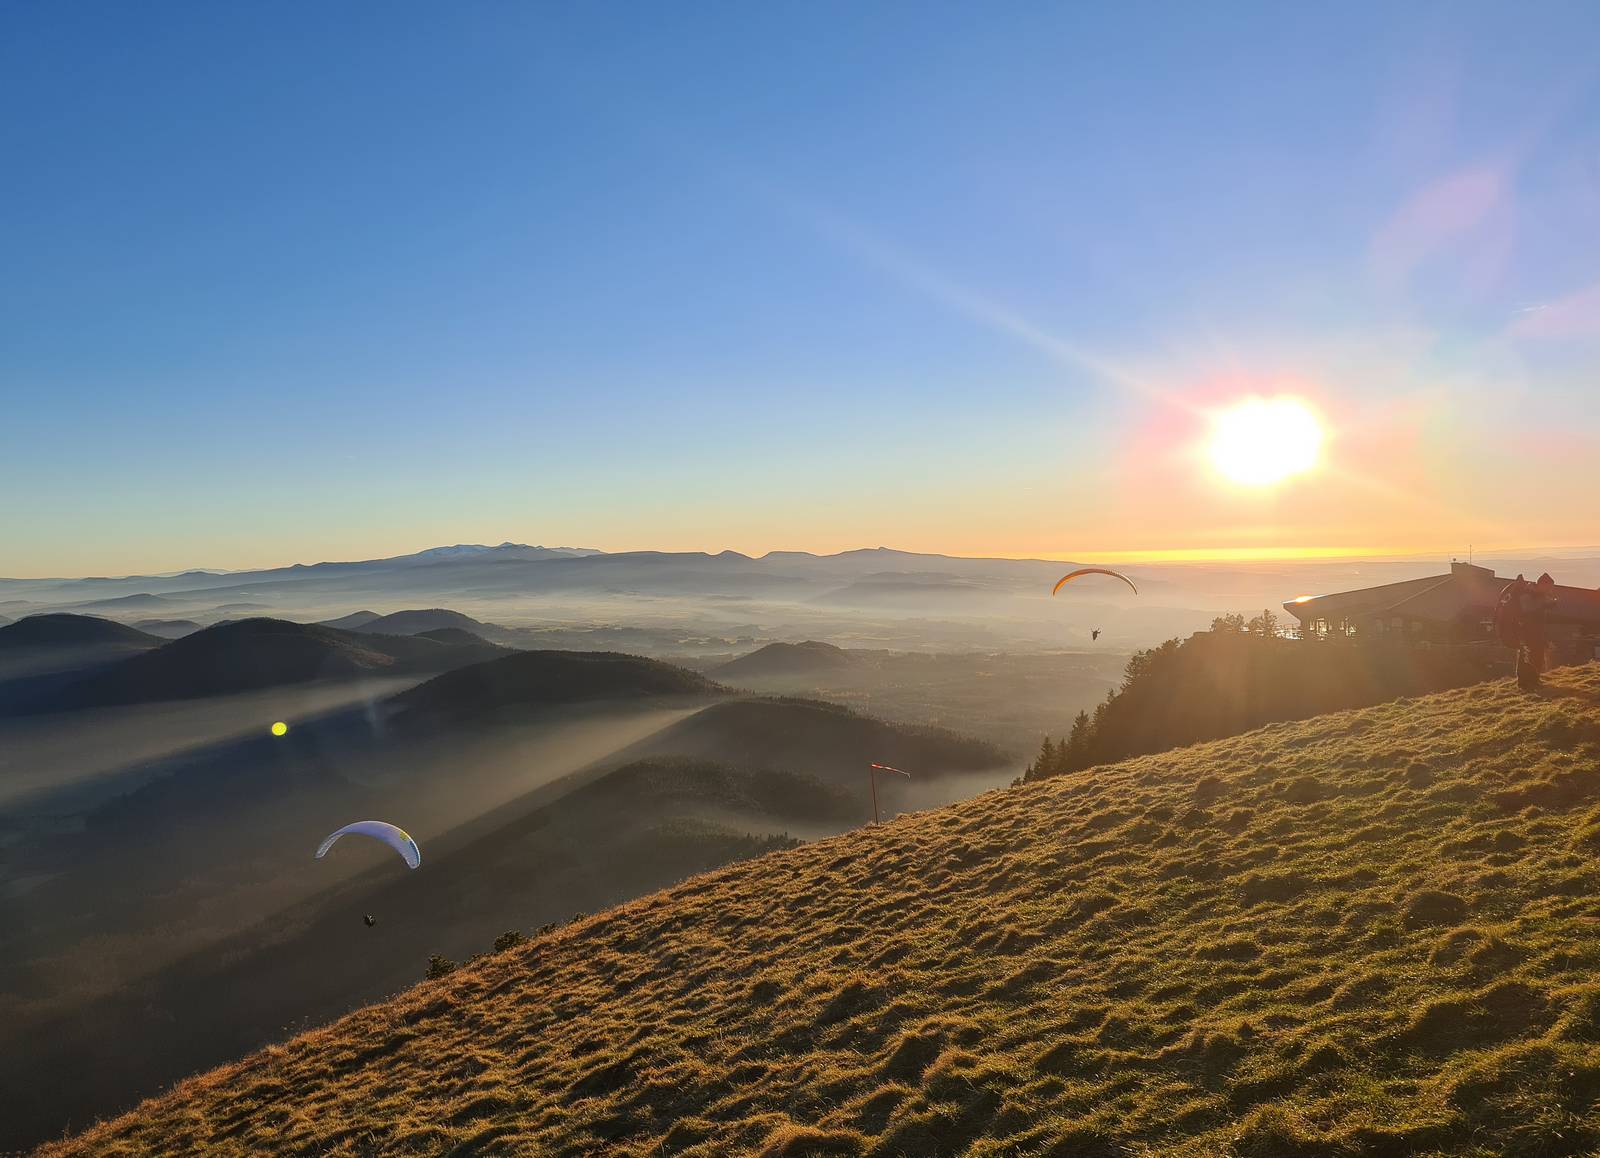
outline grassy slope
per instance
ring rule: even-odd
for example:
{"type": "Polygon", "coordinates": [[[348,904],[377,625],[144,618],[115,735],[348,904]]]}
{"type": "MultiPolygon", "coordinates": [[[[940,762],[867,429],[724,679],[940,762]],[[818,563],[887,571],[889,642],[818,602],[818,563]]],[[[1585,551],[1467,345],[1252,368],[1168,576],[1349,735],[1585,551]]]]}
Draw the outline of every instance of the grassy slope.
{"type": "Polygon", "coordinates": [[[1560,672],[1547,695],[1520,695],[1506,681],[1300,722],[1014,789],[723,869],[561,929],[184,1085],[48,1153],[441,1153],[457,1146],[494,1153],[969,1153],[1330,1155],[1348,1153],[1583,1153],[1600,1143],[1600,872],[1593,853],[1600,836],[1600,669],[1560,672]]]}

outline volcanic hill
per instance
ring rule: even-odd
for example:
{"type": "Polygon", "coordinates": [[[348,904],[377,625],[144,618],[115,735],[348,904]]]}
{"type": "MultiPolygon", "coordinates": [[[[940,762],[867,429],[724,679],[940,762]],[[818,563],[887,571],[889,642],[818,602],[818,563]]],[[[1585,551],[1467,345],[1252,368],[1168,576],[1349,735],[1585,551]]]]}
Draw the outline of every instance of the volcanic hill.
{"type": "Polygon", "coordinates": [[[727,690],[698,674],[659,660],[613,652],[586,652],[555,650],[530,650],[451,671],[395,697],[390,701],[409,722],[478,721],[519,717],[548,706],[598,699],[628,700],[655,697],[723,695],[727,690]]]}
{"type": "Polygon", "coordinates": [[[328,679],[350,678],[361,675],[432,671],[484,661],[505,652],[492,644],[461,645],[411,637],[362,634],[268,618],[256,618],[223,623],[181,637],[83,678],[59,692],[42,706],[56,710],[193,698],[328,679]]]}
{"type": "Polygon", "coordinates": [[[0,627],[0,649],[79,647],[87,645],[103,645],[130,648],[155,648],[167,641],[148,633],[114,621],[90,615],[67,613],[45,613],[32,615],[0,627]]]}
{"type": "Polygon", "coordinates": [[[742,677],[808,675],[830,672],[849,667],[856,662],[856,658],[843,649],[821,641],[806,641],[799,643],[775,642],[721,665],[713,673],[720,678],[735,679],[742,677]]]}

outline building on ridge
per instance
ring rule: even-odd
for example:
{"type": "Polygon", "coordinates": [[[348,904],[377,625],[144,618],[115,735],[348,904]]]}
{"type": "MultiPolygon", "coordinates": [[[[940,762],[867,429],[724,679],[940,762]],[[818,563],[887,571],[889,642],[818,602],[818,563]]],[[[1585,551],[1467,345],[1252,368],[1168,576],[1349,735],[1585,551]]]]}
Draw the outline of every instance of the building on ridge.
{"type": "MultiPolygon", "coordinates": [[[[1283,608],[1298,620],[1301,637],[1403,640],[1416,643],[1496,646],[1496,606],[1510,578],[1497,576],[1492,569],[1453,561],[1449,573],[1328,595],[1304,596],[1283,603],[1283,608]]],[[[1547,619],[1552,663],[1559,665],[1600,659],[1600,591],[1554,584],[1547,619]]]]}

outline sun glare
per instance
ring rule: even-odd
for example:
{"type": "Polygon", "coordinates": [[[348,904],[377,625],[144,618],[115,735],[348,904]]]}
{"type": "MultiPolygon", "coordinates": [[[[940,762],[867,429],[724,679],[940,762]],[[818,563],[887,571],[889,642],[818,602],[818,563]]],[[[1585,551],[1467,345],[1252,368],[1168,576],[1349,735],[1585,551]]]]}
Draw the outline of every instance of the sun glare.
{"type": "Polygon", "coordinates": [[[1212,466],[1222,477],[1242,486],[1268,487],[1304,473],[1318,464],[1325,435],[1320,418],[1306,402],[1294,397],[1282,396],[1270,398],[1252,397],[1241,401],[1215,415],[1207,453],[1212,466]]]}

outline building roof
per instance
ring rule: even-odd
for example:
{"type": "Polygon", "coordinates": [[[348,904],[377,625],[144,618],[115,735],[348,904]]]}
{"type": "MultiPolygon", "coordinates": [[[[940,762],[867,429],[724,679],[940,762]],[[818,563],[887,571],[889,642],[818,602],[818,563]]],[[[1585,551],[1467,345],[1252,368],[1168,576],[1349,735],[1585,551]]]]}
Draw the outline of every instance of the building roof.
{"type": "Polygon", "coordinates": [[[1306,597],[1285,602],[1283,607],[1302,622],[1315,619],[1338,619],[1386,612],[1397,604],[1450,583],[1454,575],[1430,576],[1346,592],[1306,597]]]}
{"type": "MultiPolygon", "coordinates": [[[[1358,590],[1286,601],[1283,606],[1302,623],[1319,619],[1331,621],[1366,616],[1384,617],[1395,616],[1431,622],[1451,622],[1470,615],[1491,618],[1500,595],[1511,579],[1496,575],[1491,569],[1453,561],[1449,574],[1402,581],[1358,590]]],[[[1553,617],[1559,620],[1600,625],[1600,592],[1557,584],[1551,590],[1553,617]]]]}

